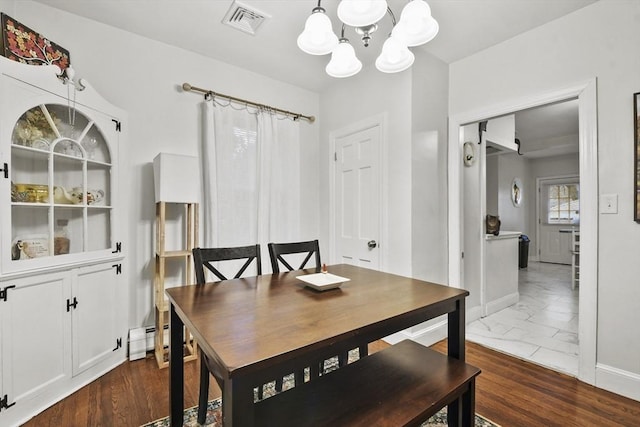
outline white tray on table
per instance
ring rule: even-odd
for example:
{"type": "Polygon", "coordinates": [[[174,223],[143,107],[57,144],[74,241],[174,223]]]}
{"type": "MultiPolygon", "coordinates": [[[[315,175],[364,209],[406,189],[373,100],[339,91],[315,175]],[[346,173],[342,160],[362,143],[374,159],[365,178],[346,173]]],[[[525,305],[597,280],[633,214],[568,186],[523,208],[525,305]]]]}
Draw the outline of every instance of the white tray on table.
{"type": "Polygon", "coordinates": [[[301,281],[305,282],[306,286],[316,290],[322,291],[330,289],[334,289],[339,287],[345,282],[350,281],[350,279],[339,276],[329,273],[316,273],[296,277],[301,281]]]}

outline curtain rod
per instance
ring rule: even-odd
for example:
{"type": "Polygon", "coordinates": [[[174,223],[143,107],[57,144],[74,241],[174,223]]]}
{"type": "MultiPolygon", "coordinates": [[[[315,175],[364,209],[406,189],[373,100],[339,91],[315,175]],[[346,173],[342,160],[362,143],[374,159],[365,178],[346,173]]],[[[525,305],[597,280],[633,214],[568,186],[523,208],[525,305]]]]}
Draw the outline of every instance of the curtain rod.
{"type": "Polygon", "coordinates": [[[210,96],[219,97],[244,104],[260,108],[266,108],[288,116],[293,117],[293,120],[304,119],[313,124],[315,120],[315,116],[308,116],[293,112],[272,107],[268,105],[257,103],[243,99],[219,93],[209,90],[196,87],[188,83],[183,83],[181,88],[185,91],[190,92],[190,91],[202,93],[206,96],[210,96]]]}

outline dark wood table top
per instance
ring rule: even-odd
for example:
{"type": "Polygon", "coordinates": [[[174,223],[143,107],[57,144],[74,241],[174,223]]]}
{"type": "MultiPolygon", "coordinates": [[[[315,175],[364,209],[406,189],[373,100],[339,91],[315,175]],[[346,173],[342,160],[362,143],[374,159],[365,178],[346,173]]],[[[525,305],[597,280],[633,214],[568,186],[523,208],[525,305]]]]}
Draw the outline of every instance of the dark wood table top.
{"type": "Polygon", "coordinates": [[[348,265],[335,265],[328,268],[329,272],[350,279],[339,288],[320,292],[304,286],[297,276],[314,273],[313,269],[223,281],[201,285],[193,285],[166,289],[168,296],[177,313],[196,338],[203,351],[221,367],[226,377],[231,378],[257,371],[275,363],[285,363],[290,359],[306,353],[311,354],[336,343],[352,341],[354,337],[374,340],[403,329],[438,314],[449,312],[451,306],[468,295],[467,291],[391,274],[348,265]]]}

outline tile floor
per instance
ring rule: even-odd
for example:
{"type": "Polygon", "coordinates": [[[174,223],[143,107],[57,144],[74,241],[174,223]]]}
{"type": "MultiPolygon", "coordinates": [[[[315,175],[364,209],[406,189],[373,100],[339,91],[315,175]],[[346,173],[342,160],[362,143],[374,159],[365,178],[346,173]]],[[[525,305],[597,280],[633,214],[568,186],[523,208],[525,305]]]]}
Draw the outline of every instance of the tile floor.
{"type": "Polygon", "coordinates": [[[528,268],[519,270],[519,287],[520,301],[516,304],[491,315],[468,324],[466,336],[468,340],[515,356],[573,376],[578,376],[578,288],[571,290],[571,266],[528,261],[528,268]]]}

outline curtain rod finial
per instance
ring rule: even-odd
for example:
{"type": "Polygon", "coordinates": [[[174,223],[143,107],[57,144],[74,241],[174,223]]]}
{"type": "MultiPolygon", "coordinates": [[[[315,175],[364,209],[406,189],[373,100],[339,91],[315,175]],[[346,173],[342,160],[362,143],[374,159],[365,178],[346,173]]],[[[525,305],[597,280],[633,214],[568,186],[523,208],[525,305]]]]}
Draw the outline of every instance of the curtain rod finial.
{"type": "Polygon", "coordinates": [[[189,83],[183,83],[182,85],[182,89],[186,91],[191,91],[192,87],[189,83]]]}
{"type": "Polygon", "coordinates": [[[310,124],[311,123],[314,123],[316,119],[316,117],[314,116],[309,116],[308,120],[310,124]]]}

